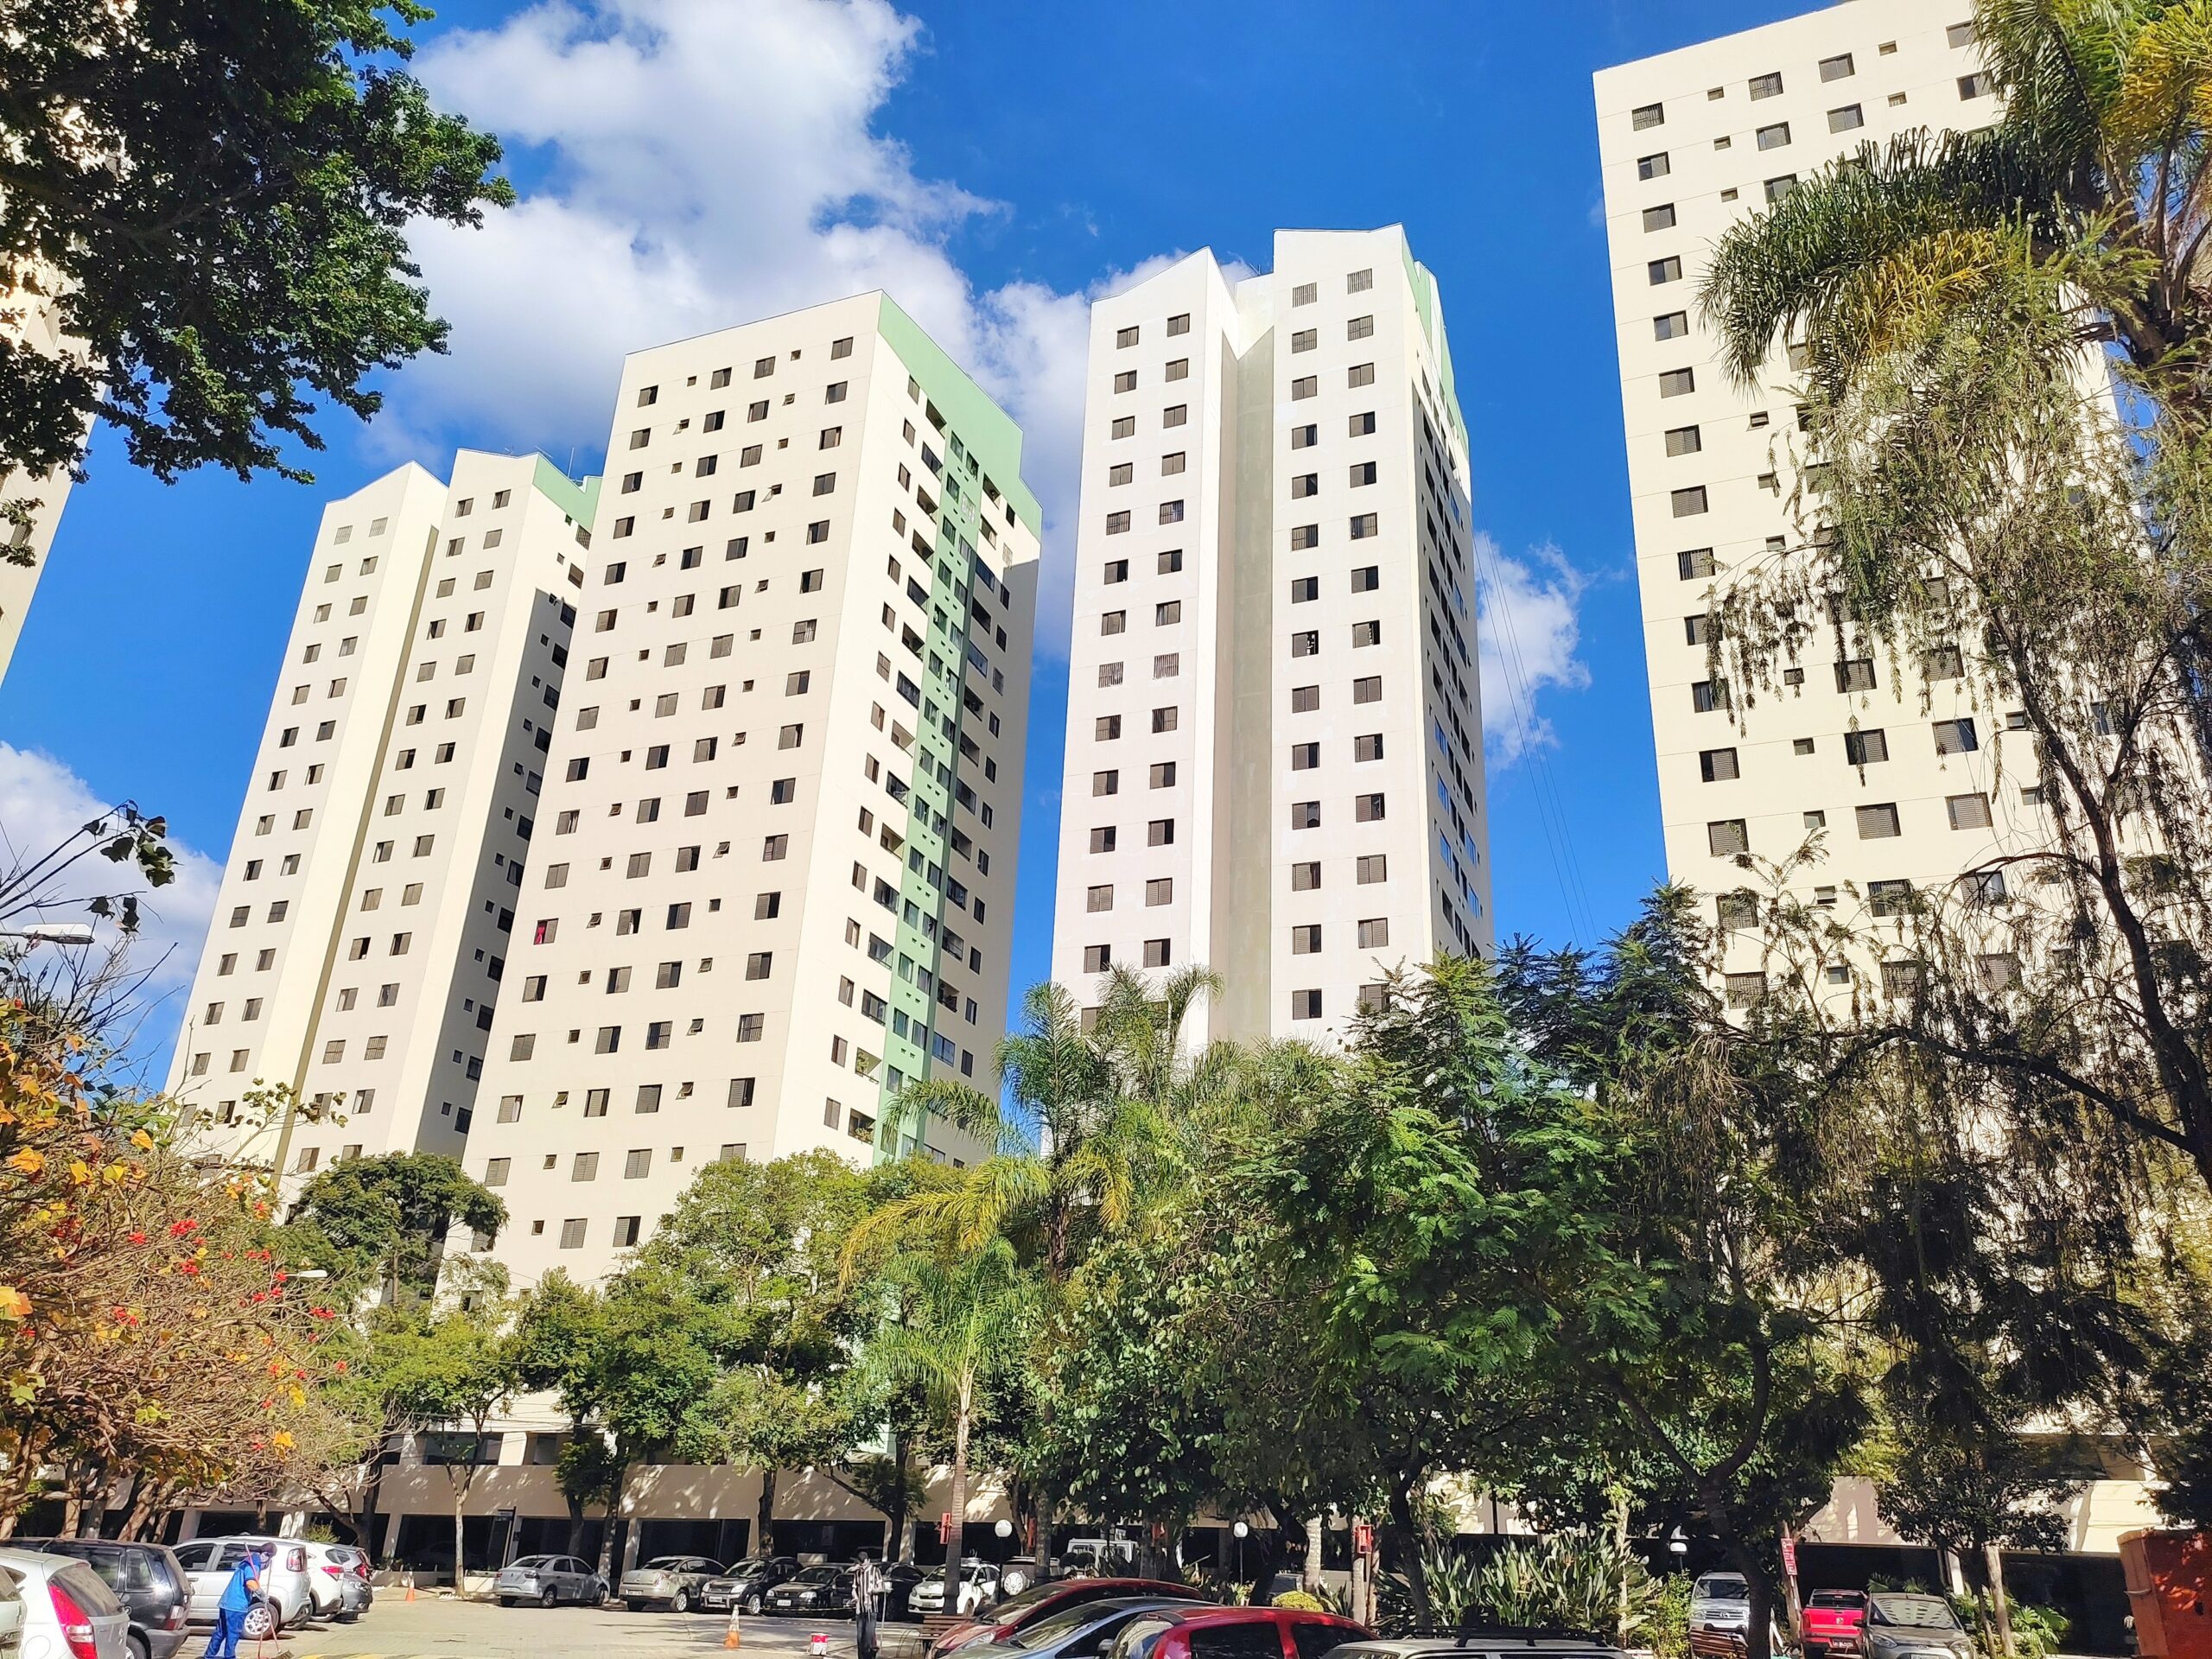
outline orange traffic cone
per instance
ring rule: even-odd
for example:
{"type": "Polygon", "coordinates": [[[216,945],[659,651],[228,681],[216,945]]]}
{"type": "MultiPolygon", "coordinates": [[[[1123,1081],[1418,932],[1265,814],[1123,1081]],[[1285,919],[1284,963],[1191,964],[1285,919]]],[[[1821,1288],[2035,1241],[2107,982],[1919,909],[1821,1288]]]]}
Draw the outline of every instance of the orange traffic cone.
{"type": "Polygon", "coordinates": [[[404,1599],[405,1602],[413,1603],[416,1599],[414,1574],[410,1572],[407,1576],[404,1599]]]}
{"type": "Polygon", "coordinates": [[[725,1649],[736,1650],[741,1648],[741,1637],[740,1607],[736,1601],[733,1600],[729,1619],[726,1630],[723,1645],[725,1649]]]}
{"type": "Polygon", "coordinates": [[[817,1632],[810,1636],[809,1654],[811,1659],[825,1659],[828,1652],[828,1637],[825,1633],[817,1632]]]}

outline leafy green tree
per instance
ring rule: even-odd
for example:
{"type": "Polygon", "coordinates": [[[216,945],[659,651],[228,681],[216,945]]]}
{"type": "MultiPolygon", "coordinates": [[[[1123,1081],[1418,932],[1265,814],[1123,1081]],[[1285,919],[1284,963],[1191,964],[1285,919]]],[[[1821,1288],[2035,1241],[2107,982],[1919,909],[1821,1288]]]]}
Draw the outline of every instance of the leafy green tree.
{"type": "Polygon", "coordinates": [[[283,1231],[287,1247],[302,1261],[329,1272],[336,1290],[357,1294],[372,1290],[388,1304],[429,1298],[435,1292],[449,1235],[461,1230],[492,1234],[505,1221],[505,1207],[499,1197],[464,1173],[458,1160],[434,1153],[405,1153],[341,1160],[313,1177],[302,1190],[283,1231]]]}
{"type": "Polygon", "coordinates": [[[520,1382],[519,1350],[510,1325],[515,1305],[500,1296],[472,1296],[465,1300],[456,1298],[389,1343],[381,1384],[387,1408],[419,1426],[436,1441],[451,1502],[455,1588],[461,1587],[463,1566],[463,1520],[467,1498],[483,1466],[488,1421],[515,1392],[520,1382]]]}
{"type": "Polygon", "coordinates": [[[380,404],[366,378],[444,343],[445,326],[430,316],[405,239],[413,220],[476,226],[486,207],[511,201],[495,140],[435,110],[405,67],[409,28],[431,15],[411,0],[244,0],[120,7],[92,0],[33,0],[12,10],[0,60],[0,289],[50,297],[72,348],[59,355],[11,351],[0,368],[0,464],[35,475],[75,463],[90,419],[101,416],[124,431],[133,460],[166,480],[200,464],[308,477],[282,455],[286,442],[322,447],[311,420],[320,398],[368,417],[380,404]]]}
{"type": "Polygon", "coordinates": [[[1803,542],[1723,573],[1713,593],[1716,669],[1745,710],[1809,652],[1889,659],[1897,683],[1914,668],[1961,681],[1984,714],[1954,741],[1996,750],[1999,769],[2035,783],[2048,842],[1979,855],[1950,888],[1845,906],[1842,918],[1783,918],[1788,980],[1802,980],[1825,934],[1830,959],[1887,964],[1855,976],[1846,1026],[1870,1053],[1898,1052],[1916,1089],[1955,1122],[1998,1114],[2014,1156],[2037,1171],[2022,1191],[2105,1191],[2120,1217],[2146,1212],[2145,1177],[2177,1160],[2212,1188],[2212,1014],[2202,949],[2212,912],[2206,615],[2212,613],[2212,465],[2208,443],[2207,181],[2196,159],[2212,111],[2201,7],[2148,0],[2077,7],[2033,0],[1982,0],[1975,26],[2005,103],[1993,126],[1944,139],[1907,138],[1825,169],[1718,244],[1701,302],[1739,381],[1757,383],[1784,340],[1804,369],[1785,389],[1807,411],[1796,500],[1803,542]],[[2117,403],[2103,395],[2107,368],[2122,381],[2117,403]]]}
{"type": "Polygon", "coordinates": [[[1977,1559],[1987,1576],[1992,1609],[2002,1652],[2013,1651],[2012,1611],[2003,1574],[2004,1549],[2056,1553],[2064,1548],[2066,1529],[2058,1504],[2078,1493],[2083,1482],[2069,1469],[2070,1446],[2024,1437],[2018,1415],[1951,1418],[1927,1398],[1899,1397],[1889,1402],[1890,1424],[1897,1454],[1876,1484],[1877,1503],[1883,1516],[1902,1536],[1924,1541],[1948,1556],[1977,1559]]]}
{"type": "Polygon", "coordinates": [[[595,1292],[550,1274],[528,1300],[518,1325],[519,1365],[527,1386],[556,1390],[573,1424],[572,1445],[591,1440],[600,1448],[575,1455],[576,1481],[566,1483],[574,1522],[594,1497],[608,1505],[610,1560],[622,1524],[628,1471],[639,1460],[739,1463],[761,1470],[763,1487],[756,1535],[763,1549],[772,1544],[776,1471],[842,1457],[853,1435],[838,1384],[870,1310],[857,1301],[840,1268],[844,1235],[872,1204],[870,1176],[832,1154],[817,1151],[758,1165],[734,1160],[703,1166],[655,1233],[595,1292]]]}
{"type": "MultiPolygon", "coordinates": [[[[1192,1058],[1182,1034],[1192,1007],[1215,983],[1211,974],[1191,968],[1158,986],[1121,969],[1103,982],[1101,1014],[1089,1032],[1072,994],[1052,983],[1033,987],[1024,1002],[1024,1025],[1001,1043],[996,1058],[1007,1105],[953,1079],[931,1079],[909,1087],[901,1108],[935,1113],[994,1145],[997,1151],[951,1184],[928,1187],[886,1205],[855,1230],[855,1260],[891,1240],[927,1234],[950,1251],[973,1252],[998,1236],[1008,1239],[1036,1274],[1040,1300],[1035,1400],[1039,1435],[1049,1430],[1055,1363],[1074,1276],[1090,1254],[1130,1227],[1177,1178],[1179,1147],[1173,1112],[1209,1095],[1226,1068],[1219,1053],[1192,1058]]],[[[1056,1496],[1048,1481],[1037,1484],[1040,1567],[1047,1571],[1056,1496]]]]}

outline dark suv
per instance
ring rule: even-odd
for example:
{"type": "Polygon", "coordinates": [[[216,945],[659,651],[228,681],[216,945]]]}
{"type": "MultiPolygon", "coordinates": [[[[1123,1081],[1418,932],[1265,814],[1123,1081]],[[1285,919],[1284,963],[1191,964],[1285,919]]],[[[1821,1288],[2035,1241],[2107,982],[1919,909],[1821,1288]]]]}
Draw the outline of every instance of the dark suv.
{"type": "Polygon", "coordinates": [[[185,1573],[172,1551],[162,1545],[92,1539],[10,1538],[9,1548],[76,1557],[88,1564],[124,1604],[129,1615],[129,1641],[132,1659],[171,1659],[186,1639],[188,1591],[185,1573]]]}

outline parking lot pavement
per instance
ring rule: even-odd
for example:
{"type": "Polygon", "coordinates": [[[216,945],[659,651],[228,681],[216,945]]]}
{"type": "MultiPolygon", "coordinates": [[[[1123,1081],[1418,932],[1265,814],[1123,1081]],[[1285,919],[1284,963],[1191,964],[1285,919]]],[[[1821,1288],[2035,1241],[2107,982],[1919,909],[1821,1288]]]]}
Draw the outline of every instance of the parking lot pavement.
{"type": "MultiPolygon", "coordinates": [[[[381,1592],[378,1604],[354,1624],[331,1624],[302,1629],[266,1645],[265,1659],[288,1652],[296,1659],[597,1659],[597,1656],[702,1656],[723,1653],[727,1617],[566,1607],[503,1609],[496,1605],[427,1595],[408,1604],[397,1593],[381,1592]]],[[[855,1654],[854,1629],[849,1620],[812,1621],[755,1617],[742,1621],[741,1653],[791,1659],[808,1653],[810,1636],[818,1630],[828,1636],[830,1654],[849,1659],[855,1654]]],[[[204,1633],[196,1630],[178,1659],[197,1659],[205,1644],[204,1633]]]]}

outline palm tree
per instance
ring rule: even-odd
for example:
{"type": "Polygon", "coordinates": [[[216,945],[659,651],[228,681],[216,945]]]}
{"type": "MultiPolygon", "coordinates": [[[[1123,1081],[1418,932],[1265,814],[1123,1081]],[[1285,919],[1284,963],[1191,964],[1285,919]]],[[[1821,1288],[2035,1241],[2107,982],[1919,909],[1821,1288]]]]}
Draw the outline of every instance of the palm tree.
{"type": "Polygon", "coordinates": [[[1033,1282],[1024,1273],[1010,1243],[1001,1236],[970,1252],[906,1249],[892,1257],[886,1269],[887,1287],[903,1308],[903,1318],[887,1324],[868,1344],[861,1370],[870,1380],[893,1386],[918,1385],[952,1435],[953,1449],[950,1510],[954,1522],[944,1563],[944,1611],[959,1611],[960,1533],[968,1505],[969,1435],[983,1402],[983,1379],[992,1368],[1016,1352],[1029,1335],[1035,1304],[1033,1282]]]}
{"type": "Polygon", "coordinates": [[[1974,24],[1981,53],[2005,100],[2001,119],[1970,132],[1903,134],[1885,148],[1873,143],[1799,186],[1764,216],[1734,226],[1717,243],[1700,300],[1738,382],[1754,384],[1778,340],[1804,340],[1815,382],[1833,396],[1869,360],[2026,283],[2054,297],[2070,322],[2070,346],[2113,340],[2164,408],[2195,429],[2212,410],[2212,372],[2203,351],[2212,334],[2212,13],[2198,0],[1978,0],[1974,24]]]}
{"type": "MultiPolygon", "coordinates": [[[[995,1058],[1011,1111],[971,1086],[947,1077],[911,1084],[899,1103],[944,1118],[997,1149],[950,1185],[924,1190],[882,1208],[856,1228],[845,1253],[849,1264],[904,1239],[931,1238],[941,1251],[971,1253],[1004,1238],[1037,1277],[1041,1350],[1049,1354],[1077,1268],[1102,1243],[1132,1228],[1190,1165],[1189,1128],[1233,1094],[1236,1049],[1219,1043],[1191,1055],[1183,1032],[1199,998],[1218,992],[1218,981],[1204,969],[1190,968],[1156,985],[1123,968],[1103,976],[1099,1009],[1089,1029],[1072,994],[1051,982],[1033,986],[1024,1001],[1024,1026],[1001,1042],[995,1058]]],[[[1052,1494],[1038,1492],[1040,1570],[1049,1570],[1052,1494]]],[[[1050,1389],[1040,1391],[1039,1413],[1050,1414],[1050,1389]]]]}

